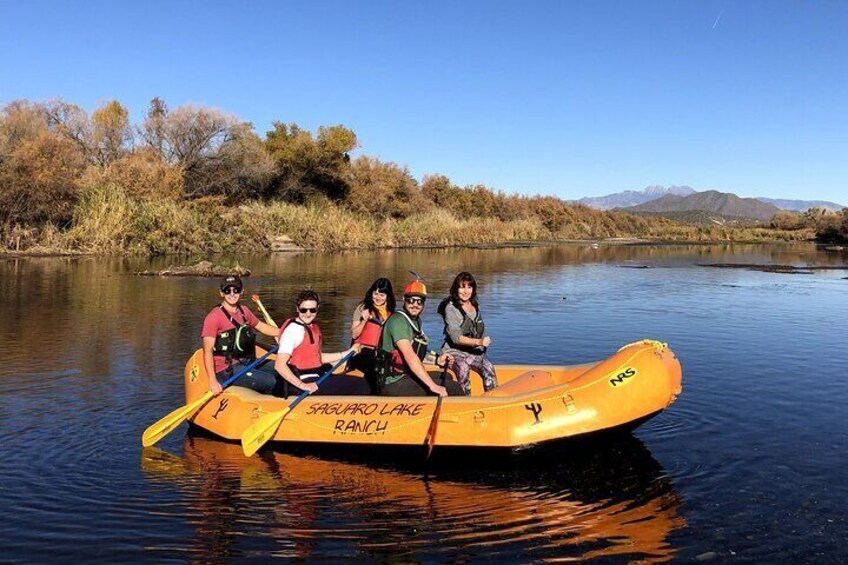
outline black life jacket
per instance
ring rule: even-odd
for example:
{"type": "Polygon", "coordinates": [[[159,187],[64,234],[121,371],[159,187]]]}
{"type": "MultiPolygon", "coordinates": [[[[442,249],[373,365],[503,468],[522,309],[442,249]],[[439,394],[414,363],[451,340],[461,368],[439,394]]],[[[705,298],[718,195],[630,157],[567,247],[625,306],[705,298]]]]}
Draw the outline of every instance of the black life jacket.
{"type": "MultiPolygon", "coordinates": [[[[451,297],[447,297],[439,304],[438,313],[445,319],[445,311],[448,304],[452,304],[462,315],[462,321],[460,325],[461,335],[467,337],[474,339],[480,339],[484,337],[485,333],[485,323],[482,318],[479,305],[475,307],[476,311],[476,315],[472,319],[467,313],[461,305],[454,303],[451,297]]],[[[445,340],[450,347],[461,351],[476,352],[480,349],[476,346],[470,346],[454,343],[451,339],[447,331],[447,323],[445,326],[445,340]]]]}
{"type": "Polygon", "coordinates": [[[252,327],[248,324],[246,315],[241,305],[238,303],[237,307],[244,322],[238,323],[221,304],[219,307],[235,328],[219,333],[216,337],[213,349],[213,355],[225,356],[229,359],[251,358],[255,356],[256,336],[255,332],[252,327]]]}

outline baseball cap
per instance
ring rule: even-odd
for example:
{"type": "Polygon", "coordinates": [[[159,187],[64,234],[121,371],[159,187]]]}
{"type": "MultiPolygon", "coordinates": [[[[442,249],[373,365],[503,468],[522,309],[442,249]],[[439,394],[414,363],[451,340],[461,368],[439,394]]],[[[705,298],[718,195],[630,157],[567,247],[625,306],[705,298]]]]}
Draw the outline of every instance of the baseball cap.
{"type": "Polygon", "coordinates": [[[241,278],[237,275],[230,275],[222,279],[220,285],[220,289],[223,290],[231,286],[242,288],[243,286],[241,278]]]}
{"type": "Polygon", "coordinates": [[[420,279],[416,279],[411,282],[404,287],[404,296],[416,296],[427,297],[427,290],[425,285],[420,279]]]}

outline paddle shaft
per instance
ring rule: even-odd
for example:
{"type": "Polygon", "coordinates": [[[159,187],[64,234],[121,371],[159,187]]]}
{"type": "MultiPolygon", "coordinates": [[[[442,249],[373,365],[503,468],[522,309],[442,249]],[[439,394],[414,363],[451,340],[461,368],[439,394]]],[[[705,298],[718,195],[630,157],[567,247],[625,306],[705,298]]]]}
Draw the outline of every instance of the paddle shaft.
{"type": "MultiPolygon", "coordinates": [[[[246,429],[242,435],[242,446],[244,454],[249,457],[256,453],[261,447],[275,435],[277,430],[288,413],[311,393],[304,390],[295,400],[282,410],[266,414],[246,429]]],[[[319,386],[340,366],[356,353],[352,351],[340,359],[337,363],[316,380],[315,385],[319,386]]]]}
{"type": "Polygon", "coordinates": [[[258,295],[254,294],[251,298],[256,303],[267,323],[275,327],[279,327],[277,325],[265,308],[258,295]]]}
{"type": "Polygon", "coordinates": [[[236,380],[251,370],[257,367],[264,362],[267,358],[278,350],[279,346],[278,345],[271,348],[262,356],[251,363],[247,366],[241,369],[235,374],[224,382],[221,386],[224,389],[231,385],[236,380]]]}
{"type": "MultiPolygon", "coordinates": [[[[325,380],[331,376],[336,369],[351,358],[356,353],[352,351],[343,357],[330,369],[315,381],[316,386],[320,386],[325,380]]],[[[289,405],[288,410],[290,411],[295,407],[311,393],[308,391],[304,391],[289,405]]]]}
{"type": "MultiPolygon", "coordinates": [[[[204,393],[201,397],[173,411],[150,426],[142,434],[142,445],[148,447],[153,445],[176,428],[184,421],[192,417],[215,396],[210,389],[204,393]]],[[[222,384],[222,389],[228,387],[239,378],[262,363],[279,348],[274,346],[264,355],[239,371],[222,384]]]]}
{"type": "MultiPolygon", "coordinates": [[[[438,424],[438,420],[440,413],[443,397],[439,394],[437,402],[425,440],[427,447],[426,459],[429,459],[433,449],[435,442],[436,433],[438,424]]],[[[441,375],[440,381],[440,385],[443,386],[447,375],[447,363],[446,363],[441,375]]]]}

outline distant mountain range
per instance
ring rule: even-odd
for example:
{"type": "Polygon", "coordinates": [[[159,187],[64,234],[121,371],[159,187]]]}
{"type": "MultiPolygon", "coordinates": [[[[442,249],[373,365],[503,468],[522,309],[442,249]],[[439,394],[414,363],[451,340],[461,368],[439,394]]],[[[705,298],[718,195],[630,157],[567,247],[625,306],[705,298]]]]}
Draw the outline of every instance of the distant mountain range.
{"type": "Polygon", "coordinates": [[[813,201],[782,199],[774,199],[759,197],[758,200],[772,204],[783,210],[796,211],[802,212],[813,207],[822,207],[832,211],[841,211],[845,206],[832,202],[815,200],[813,201]]]}
{"type": "Polygon", "coordinates": [[[696,192],[695,190],[688,186],[671,186],[667,188],[660,186],[655,185],[646,187],[643,191],[633,191],[629,190],[617,193],[599,197],[586,197],[573,202],[578,204],[582,204],[594,209],[603,210],[608,210],[616,208],[624,208],[634,206],[660,198],[668,194],[683,196],[687,196],[696,192]]]}
{"type": "Polygon", "coordinates": [[[702,192],[696,192],[685,197],[673,194],[668,194],[657,199],[636,206],[628,207],[625,211],[632,212],[647,212],[660,214],[671,212],[703,211],[713,213],[726,218],[747,218],[761,220],[768,220],[781,210],[773,204],[766,203],[754,198],[741,198],[733,194],[710,190],[702,192]]]}
{"type": "Polygon", "coordinates": [[[731,193],[724,193],[713,190],[698,192],[688,186],[672,186],[668,188],[654,185],[639,191],[625,191],[600,197],[591,197],[583,198],[574,202],[600,210],[623,209],[629,212],[640,214],[662,215],[680,221],[693,221],[697,223],[705,221],[730,220],[769,220],[778,210],[803,211],[812,207],[823,207],[833,211],[840,211],[844,206],[832,202],[815,200],[811,201],[782,199],[756,198],[743,198],[731,193]]]}

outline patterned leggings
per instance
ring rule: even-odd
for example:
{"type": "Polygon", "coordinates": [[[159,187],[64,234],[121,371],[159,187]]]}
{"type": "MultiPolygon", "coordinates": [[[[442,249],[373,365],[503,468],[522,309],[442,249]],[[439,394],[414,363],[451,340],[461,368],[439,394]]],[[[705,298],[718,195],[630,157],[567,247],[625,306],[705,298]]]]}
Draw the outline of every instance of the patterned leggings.
{"type": "Polygon", "coordinates": [[[495,373],[495,367],[484,354],[478,354],[455,352],[451,352],[454,357],[452,367],[463,390],[466,395],[470,395],[471,387],[469,372],[473,368],[482,376],[484,390],[491,390],[497,386],[497,379],[495,373]]]}

